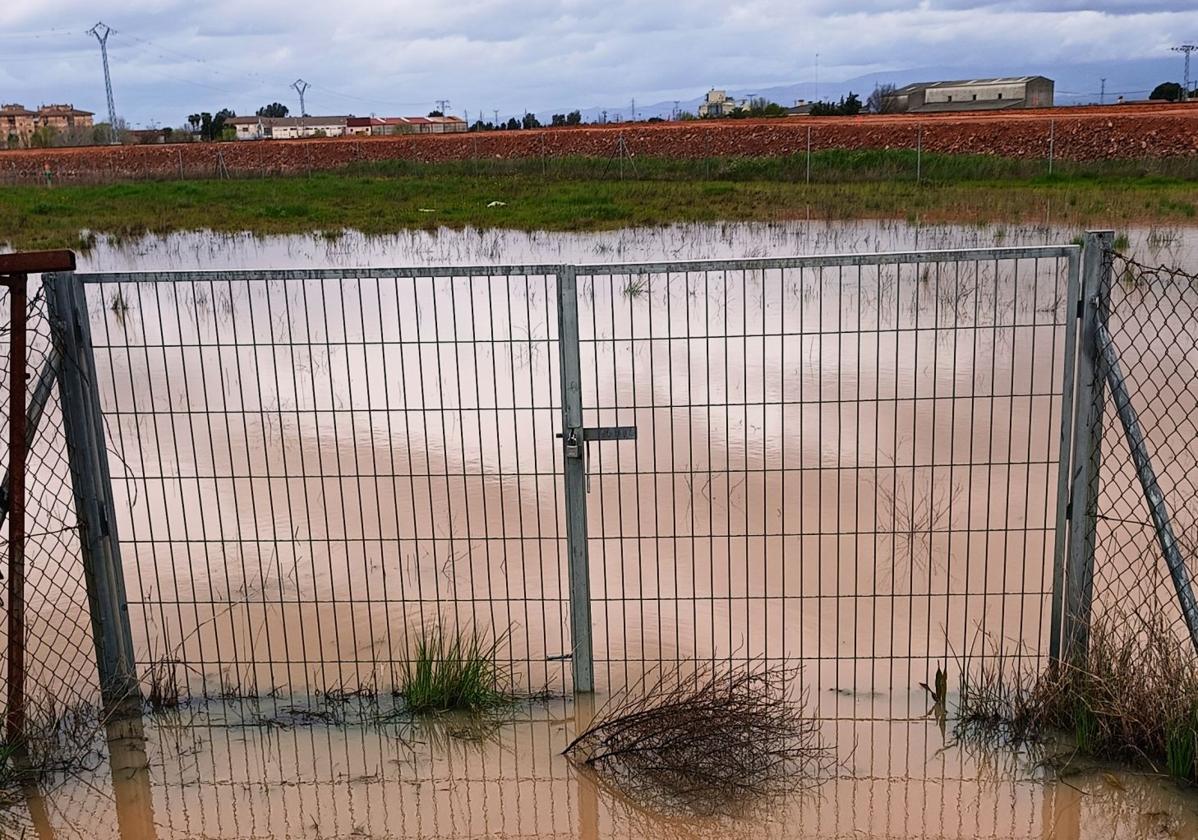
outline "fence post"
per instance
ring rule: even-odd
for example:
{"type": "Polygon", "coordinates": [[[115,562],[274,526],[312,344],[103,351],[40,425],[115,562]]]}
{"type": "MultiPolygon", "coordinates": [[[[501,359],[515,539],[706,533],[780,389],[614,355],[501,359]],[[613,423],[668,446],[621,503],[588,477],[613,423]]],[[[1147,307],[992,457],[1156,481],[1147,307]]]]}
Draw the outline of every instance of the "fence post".
{"type": "Polygon", "coordinates": [[[25,643],[26,639],[24,594],[25,536],[25,472],[27,451],[26,422],[27,322],[27,274],[15,273],[7,277],[10,305],[9,340],[10,394],[8,423],[9,427],[9,464],[6,500],[10,516],[8,520],[7,677],[7,694],[5,738],[9,744],[18,743],[24,732],[25,712],[25,643]]]}
{"type": "Polygon", "coordinates": [[[586,489],[586,449],[583,436],[582,397],[576,272],[573,266],[562,266],[558,274],[558,301],[560,365],[568,576],[570,603],[571,657],[575,693],[591,693],[594,689],[593,651],[587,534],[586,489]]]}
{"type": "Polygon", "coordinates": [[[1087,232],[1082,257],[1081,297],[1077,304],[1080,321],[1069,498],[1066,514],[1069,522],[1062,613],[1061,647],[1058,658],[1068,662],[1081,662],[1088,652],[1093,586],[1094,562],[1105,393],[1105,374],[1099,339],[1100,325],[1105,328],[1109,313],[1113,231],[1087,232]]]}
{"type": "Polygon", "coordinates": [[[45,276],[45,284],[54,341],[62,356],[59,383],[64,429],[68,453],[102,697],[106,711],[116,713],[136,712],[140,701],[111,482],[86,300],[83,285],[72,272],[45,276]]]}

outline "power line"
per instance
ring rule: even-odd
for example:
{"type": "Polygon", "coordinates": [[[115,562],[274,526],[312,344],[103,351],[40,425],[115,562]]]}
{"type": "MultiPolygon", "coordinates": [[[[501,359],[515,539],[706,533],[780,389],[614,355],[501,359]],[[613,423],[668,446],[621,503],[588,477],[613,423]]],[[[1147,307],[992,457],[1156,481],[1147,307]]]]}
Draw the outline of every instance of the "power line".
{"type": "Polygon", "coordinates": [[[102,22],[98,22],[86,33],[95,37],[100,45],[102,58],[109,121],[110,143],[119,143],[119,138],[117,134],[117,127],[113,92],[110,74],[107,51],[107,39],[115,31],[102,22]]]}

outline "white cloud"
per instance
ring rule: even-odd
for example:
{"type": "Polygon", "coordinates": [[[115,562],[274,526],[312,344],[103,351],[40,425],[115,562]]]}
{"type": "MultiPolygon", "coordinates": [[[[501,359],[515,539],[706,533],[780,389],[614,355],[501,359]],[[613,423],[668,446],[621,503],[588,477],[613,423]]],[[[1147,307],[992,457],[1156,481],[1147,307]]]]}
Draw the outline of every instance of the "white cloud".
{"type": "Polygon", "coordinates": [[[1053,64],[1159,57],[1184,28],[1192,3],[1175,0],[1055,0],[948,0],[839,2],[835,0],[695,0],[682,4],[648,0],[462,0],[452,4],[411,0],[342,0],[301,9],[293,0],[209,0],[126,0],[117,8],[100,8],[81,0],[10,0],[0,6],[0,100],[33,103],[69,100],[93,110],[102,110],[103,90],[97,44],[83,33],[100,15],[117,30],[109,43],[117,109],[133,122],[179,123],[187,113],[229,106],[243,113],[271,100],[295,101],[288,85],[299,75],[312,83],[307,106],[312,112],[422,112],[440,97],[450,98],[456,111],[614,105],[628,100],[694,96],[712,84],[740,89],[809,80],[817,50],[824,80],[887,68],[1026,64],[1029,72],[1050,72],[1053,64]]]}

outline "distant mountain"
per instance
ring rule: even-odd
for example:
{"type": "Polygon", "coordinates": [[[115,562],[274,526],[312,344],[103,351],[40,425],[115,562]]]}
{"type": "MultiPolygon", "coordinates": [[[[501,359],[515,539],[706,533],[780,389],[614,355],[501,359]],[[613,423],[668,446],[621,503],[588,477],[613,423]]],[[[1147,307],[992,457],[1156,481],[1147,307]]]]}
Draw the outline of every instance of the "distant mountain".
{"type": "MultiPolygon", "coordinates": [[[[1106,78],[1106,102],[1113,103],[1120,94],[1130,100],[1145,99],[1155,86],[1164,81],[1180,81],[1182,66],[1180,58],[1161,58],[1156,59],[1058,65],[1050,67],[1036,65],[991,67],[929,67],[885,71],[859,76],[843,81],[821,81],[818,86],[812,81],[761,88],[726,87],[729,95],[738,99],[754,95],[789,107],[800,99],[835,100],[853,91],[865,99],[876,85],[889,83],[898,86],[921,81],[1028,75],[1044,75],[1055,80],[1055,100],[1058,105],[1099,103],[1102,78],[1106,78]]],[[[695,113],[706,92],[706,87],[701,94],[689,99],[663,101],[637,106],[636,118],[642,120],[654,117],[669,118],[676,108],[695,113]]],[[[631,118],[629,101],[616,105],[581,108],[584,122],[597,122],[606,114],[608,121],[631,118]]],[[[538,119],[547,125],[553,114],[574,110],[572,106],[537,113],[538,119]]],[[[719,80],[713,80],[715,87],[720,88],[719,80]]]]}

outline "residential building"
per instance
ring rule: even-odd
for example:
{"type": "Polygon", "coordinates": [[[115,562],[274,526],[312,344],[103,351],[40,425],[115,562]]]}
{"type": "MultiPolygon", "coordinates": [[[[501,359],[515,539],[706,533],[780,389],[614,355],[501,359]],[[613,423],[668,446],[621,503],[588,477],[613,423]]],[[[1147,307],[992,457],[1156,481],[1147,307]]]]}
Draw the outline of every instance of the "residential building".
{"type": "Polygon", "coordinates": [[[0,109],[0,141],[10,147],[28,145],[30,137],[35,129],[35,112],[25,108],[21,104],[4,104],[0,109]]]}
{"type": "Polygon", "coordinates": [[[886,95],[886,112],[924,113],[1052,107],[1054,103],[1054,81],[1042,76],[1023,76],[909,84],[886,95]]]}
{"type": "Polygon", "coordinates": [[[72,104],[52,104],[40,106],[36,116],[38,127],[46,126],[57,132],[67,133],[75,129],[92,129],[94,113],[74,108],[72,104]]]}
{"type": "Polygon", "coordinates": [[[726,116],[738,109],[746,106],[746,102],[742,100],[738,101],[728,97],[726,91],[712,88],[705,96],[704,100],[698,107],[698,117],[715,117],[726,116]]]}

